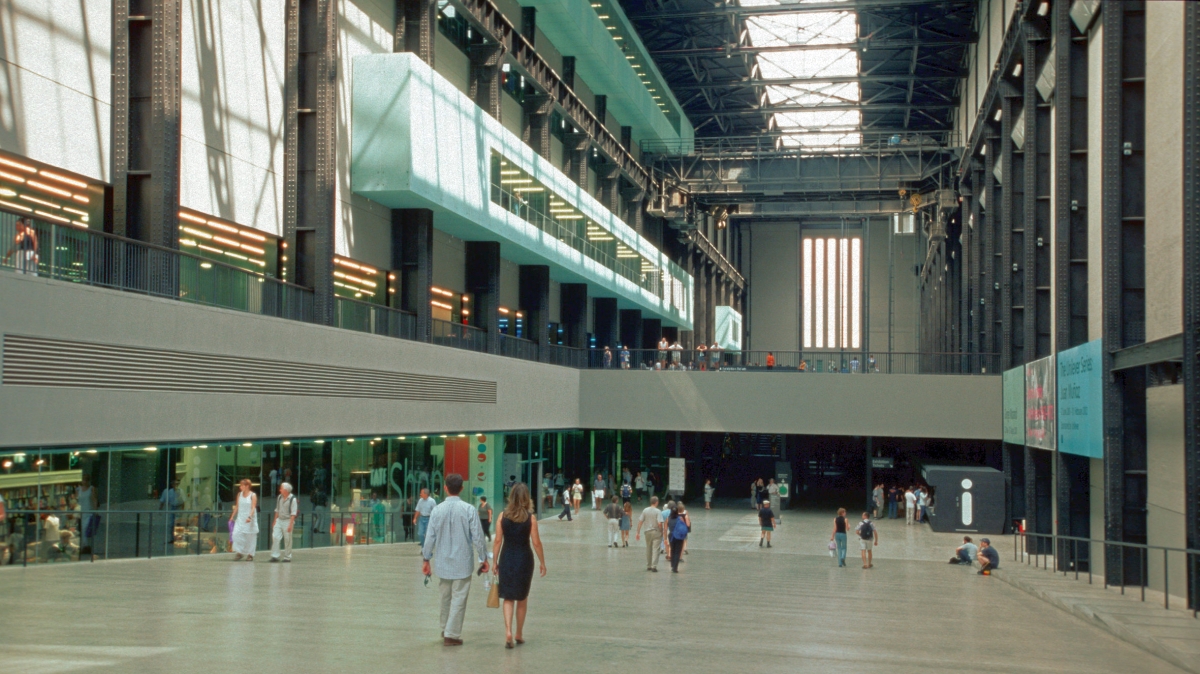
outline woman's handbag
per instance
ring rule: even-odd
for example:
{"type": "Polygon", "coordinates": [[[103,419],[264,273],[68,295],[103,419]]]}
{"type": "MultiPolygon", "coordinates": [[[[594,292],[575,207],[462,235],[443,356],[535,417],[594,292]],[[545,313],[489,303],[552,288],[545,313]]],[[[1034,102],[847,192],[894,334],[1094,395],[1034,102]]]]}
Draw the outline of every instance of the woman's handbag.
{"type": "Polygon", "coordinates": [[[830,541],[828,545],[829,553],[831,557],[835,556],[836,547],[836,543],[834,541],[830,541]]]}
{"type": "Polygon", "coordinates": [[[499,588],[498,577],[498,567],[499,555],[497,555],[495,560],[496,564],[496,576],[492,581],[488,594],[486,606],[489,608],[499,608],[500,606],[499,588]]]}

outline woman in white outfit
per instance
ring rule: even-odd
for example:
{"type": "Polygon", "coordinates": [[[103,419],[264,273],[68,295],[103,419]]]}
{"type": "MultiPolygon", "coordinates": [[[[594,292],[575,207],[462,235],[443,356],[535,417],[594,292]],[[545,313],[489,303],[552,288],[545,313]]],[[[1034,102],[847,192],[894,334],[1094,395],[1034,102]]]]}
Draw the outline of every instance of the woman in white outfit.
{"type": "Polygon", "coordinates": [[[249,479],[243,479],[240,483],[240,490],[235,499],[230,521],[234,522],[233,535],[233,550],[236,554],[234,562],[246,557],[247,561],[252,561],[256,550],[257,538],[259,531],[257,519],[257,495],[251,491],[251,483],[249,479]]]}

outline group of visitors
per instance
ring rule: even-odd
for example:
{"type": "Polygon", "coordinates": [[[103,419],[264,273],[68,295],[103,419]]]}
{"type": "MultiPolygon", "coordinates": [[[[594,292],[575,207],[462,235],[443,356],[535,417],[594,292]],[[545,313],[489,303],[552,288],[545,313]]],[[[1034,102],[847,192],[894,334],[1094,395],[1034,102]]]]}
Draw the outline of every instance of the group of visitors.
{"type": "Polygon", "coordinates": [[[879,518],[886,507],[888,519],[897,519],[901,508],[903,508],[906,524],[911,525],[928,521],[928,513],[932,505],[932,492],[927,486],[916,484],[905,487],[898,485],[894,485],[887,489],[885,494],[883,483],[879,483],[873,488],[872,497],[874,516],[879,518]]]}
{"type": "MultiPolygon", "coordinates": [[[[630,369],[631,355],[629,348],[625,345],[619,346],[618,359],[620,369],[626,370],[630,369]]],[[[613,368],[613,351],[609,346],[605,346],[602,353],[602,362],[604,370],[613,368]]]]}
{"type": "Polygon", "coordinates": [[[665,553],[674,573],[678,573],[679,564],[685,561],[681,558],[687,554],[686,547],[687,537],[691,530],[692,524],[686,508],[682,502],[669,501],[663,509],[658,508],[659,500],[657,496],[651,496],[649,505],[639,516],[635,540],[640,540],[644,531],[646,540],[647,571],[656,573],[660,556],[665,553]]]}
{"type": "MultiPolygon", "coordinates": [[[[232,549],[235,554],[234,561],[253,561],[256,550],[259,531],[258,524],[258,495],[252,491],[252,482],[247,478],[240,481],[238,493],[235,497],[229,521],[229,527],[232,549]]],[[[294,524],[299,514],[299,505],[290,482],[281,482],[278,487],[278,496],[272,524],[272,544],[270,562],[292,562],[294,524]]]]}
{"type": "Polygon", "coordinates": [[[978,547],[969,536],[963,536],[963,544],[955,548],[955,555],[949,560],[949,564],[955,564],[971,566],[977,561],[980,565],[979,575],[988,575],[999,566],[999,554],[992,545],[989,538],[981,538],[978,547]]]}
{"type": "Polygon", "coordinates": [[[782,498],[787,496],[786,489],[786,484],[777,483],[774,478],[770,478],[765,481],[761,478],[757,478],[751,485],[751,507],[760,510],[765,507],[769,507],[774,513],[773,519],[775,524],[781,523],[780,511],[782,498]]]}
{"type": "MultiPolygon", "coordinates": [[[[870,513],[863,512],[862,517],[855,529],[855,533],[858,540],[864,569],[873,568],[873,549],[879,545],[879,535],[877,527],[870,519],[870,513]]],[[[847,554],[848,534],[848,521],[845,508],[840,508],[834,520],[834,525],[830,540],[832,551],[836,553],[839,568],[846,566],[845,559],[847,554]]]]}

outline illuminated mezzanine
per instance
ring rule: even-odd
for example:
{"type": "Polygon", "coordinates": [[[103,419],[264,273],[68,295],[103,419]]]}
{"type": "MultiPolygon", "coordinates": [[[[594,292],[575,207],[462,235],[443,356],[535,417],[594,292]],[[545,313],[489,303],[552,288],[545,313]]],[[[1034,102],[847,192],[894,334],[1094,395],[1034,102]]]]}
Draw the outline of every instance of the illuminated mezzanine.
{"type": "Polygon", "coordinates": [[[354,61],[352,167],[352,191],[392,209],[422,208],[434,211],[436,228],[465,240],[499,241],[502,257],[518,264],[547,265],[554,281],[589,284],[589,295],[616,297],[621,308],[641,309],[647,317],[663,319],[664,324],[691,329],[692,278],[648,241],[474,103],[456,87],[411,53],[358,56],[354,61]]]}

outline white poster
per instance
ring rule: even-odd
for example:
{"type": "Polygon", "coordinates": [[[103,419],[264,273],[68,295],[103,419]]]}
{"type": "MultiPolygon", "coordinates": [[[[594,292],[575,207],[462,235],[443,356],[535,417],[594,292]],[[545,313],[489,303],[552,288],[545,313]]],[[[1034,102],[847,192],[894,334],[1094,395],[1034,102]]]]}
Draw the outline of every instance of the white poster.
{"type": "Polygon", "coordinates": [[[668,491],[674,493],[683,493],[685,490],[686,475],[685,474],[685,459],[681,458],[669,458],[669,476],[668,491]]]}

